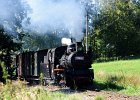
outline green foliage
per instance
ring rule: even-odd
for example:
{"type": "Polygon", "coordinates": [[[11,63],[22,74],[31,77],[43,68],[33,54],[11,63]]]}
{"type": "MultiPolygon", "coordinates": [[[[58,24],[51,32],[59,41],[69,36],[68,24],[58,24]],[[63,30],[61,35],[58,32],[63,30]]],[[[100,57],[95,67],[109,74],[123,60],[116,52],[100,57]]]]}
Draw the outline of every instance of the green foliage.
{"type": "Polygon", "coordinates": [[[39,78],[40,80],[40,85],[46,85],[44,78],[44,74],[42,73],[41,73],[39,78]]]}
{"type": "Polygon", "coordinates": [[[126,2],[122,0],[114,0],[112,1],[108,1],[106,6],[104,6],[104,9],[101,9],[100,14],[93,19],[95,24],[93,25],[95,26],[91,32],[92,33],[91,38],[92,41],[91,42],[93,46],[94,53],[96,53],[97,57],[123,57],[133,55],[139,55],[140,47],[140,34],[139,29],[140,23],[139,18],[140,12],[139,3],[137,3],[131,2],[131,0],[126,2]]]}
{"type": "Polygon", "coordinates": [[[3,27],[0,26],[0,61],[2,61],[3,62],[1,67],[3,67],[4,79],[8,77],[5,72],[9,70],[11,66],[12,60],[11,54],[14,54],[16,50],[17,51],[20,47],[20,44],[14,43],[11,36],[6,33],[3,28],[3,27]]]}
{"type": "Polygon", "coordinates": [[[47,34],[35,33],[30,33],[30,36],[27,37],[26,35],[23,39],[23,40],[25,43],[23,45],[23,50],[36,50],[40,49],[53,48],[61,45],[61,38],[54,34],[49,34],[45,33],[47,34]]]}
{"type": "Polygon", "coordinates": [[[8,49],[10,53],[10,51],[15,51],[19,49],[20,45],[16,43],[13,42],[12,37],[12,36],[7,33],[4,29],[3,26],[0,26],[0,37],[1,35],[0,40],[0,54],[2,55],[3,53],[3,55],[8,53],[8,49]]]}
{"type": "Polygon", "coordinates": [[[7,80],[9,76],[8,73],[7,69],[6,71],[6,67],[4,63],[4,62],[0,62],[0,66],[2,67],[3,76],[1,77],[5,79],[3,80],[7,80]]]}
{"type": "Polygon", "coordinates": [[[14,39],[18,36],[15,35],[21,35],[19,34],[23,33],[22,24],[23,19],[25,20],[27,16],[26,17],[27,11],[26,9],[25,11],[25,9],[22,5],[23,2],[18,0],[9,0],[5,1],[0,2],[2,3],[1,6],[4,6],[5,4],[5,8],[2,10],[0,18],[0,60],[5,62],[5,65],[8,67],[12,66],[10,65],[12,61],[11,60],[11,54],[15,54],[15,51],[19,50],[21,46],[21,44],[17,43],[16,43],[12,40],[14,39]]]}

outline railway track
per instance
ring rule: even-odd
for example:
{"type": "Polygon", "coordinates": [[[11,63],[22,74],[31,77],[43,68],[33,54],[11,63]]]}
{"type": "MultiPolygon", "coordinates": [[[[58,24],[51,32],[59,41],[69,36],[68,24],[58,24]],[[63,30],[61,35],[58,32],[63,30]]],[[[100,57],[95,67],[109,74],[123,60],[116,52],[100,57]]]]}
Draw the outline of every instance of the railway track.
{"type": "Polygon", "coordinates": [[[45,86],[46,90],[50,92],[62,92],[62,93],[71,95],[73,94],[79,96],[80,96],[84,99],[82,100],[94,100],[95,97],[100,96],[105,98],[105,100],[140,100],[140,97],[136,96],[130,96],[123,94],[111,91],[107,91],[103,90],[100,91],[95,89],[91,89],[89,90],[85,89],[71,90],[71,89],[67,87],[63,87],[51,85],[47,86],[45,86]]]}

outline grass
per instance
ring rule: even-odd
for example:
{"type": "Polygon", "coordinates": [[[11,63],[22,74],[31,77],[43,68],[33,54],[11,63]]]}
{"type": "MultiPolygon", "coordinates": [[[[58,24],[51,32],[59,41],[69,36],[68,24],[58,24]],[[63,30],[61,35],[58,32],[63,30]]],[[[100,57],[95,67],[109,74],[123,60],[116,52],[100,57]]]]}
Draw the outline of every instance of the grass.
{"type": "Polygon", "coordinates": [[[101,63],[96,63],[92,65],[94,69],[95,75],[95,81],[99,84],[100,88],[102,86],[103,89],[107,89],[116,90],[116,91],[130,95],[133,95],[140,96],[140,59],[135,59],[137,60],[125,60],[109,62],[101,63]]]}
{"type": "Polygon", "coordinates": [[[140,76],[140,59],[136,60],[132,60],[120,61],[116,61],[103,63],[99,63],[93,64],[93,68],[94,67],[96,72],[99,71],[103,71],[109,73],[111,73],[109,72],[113,73],[117,71],[118,72],[122,71],[126,73],[126,74],[130,74],[130,75],[134,74],[140,76]]]}
{"type": "Polygon", "coordinates": [[[101,96],[96,96],[94,100],[106,100],[105,97],[101,96]]]}
{"type": "Polygon", "coordinates": [[[0,85],[0,100],[82,100],[81,96],[79,94],[79,96],[74,93],[72,94],[67,94],[60,92],[51,92],[47,90],[43,86],[29,87],[23,82],[21,81],[19,81],[15,83],[14,84],[9,81],[6,85],[0,85]]]}

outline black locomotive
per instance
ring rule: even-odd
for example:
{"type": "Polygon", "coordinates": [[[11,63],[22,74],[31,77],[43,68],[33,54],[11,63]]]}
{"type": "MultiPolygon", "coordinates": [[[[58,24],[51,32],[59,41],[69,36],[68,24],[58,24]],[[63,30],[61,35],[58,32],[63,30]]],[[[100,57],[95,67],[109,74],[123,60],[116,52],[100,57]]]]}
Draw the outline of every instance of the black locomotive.
{"type": "Polygon", "coordinates": [[[67,86],[71,88],[81,87],[94,84],[93,83],[93,81],[94,75],[93,70],[91,67],[91,58],[87,51],[86,53],[83,47],[81,42],[79,42],[66,46],[61,46],[56,48],[50,49],[40,50],[35,52],[33,51],[21,53],[16,56],[16,65],[18,68],[18,75],[20,79],[24,79],[30,82],[37,81],[41,80],[39,79],[41,72],[43,75],[44,84],[46,84],[48,80],[53,80],[55,84],[56,83],[59,84],[63,82],[67,86]]]}

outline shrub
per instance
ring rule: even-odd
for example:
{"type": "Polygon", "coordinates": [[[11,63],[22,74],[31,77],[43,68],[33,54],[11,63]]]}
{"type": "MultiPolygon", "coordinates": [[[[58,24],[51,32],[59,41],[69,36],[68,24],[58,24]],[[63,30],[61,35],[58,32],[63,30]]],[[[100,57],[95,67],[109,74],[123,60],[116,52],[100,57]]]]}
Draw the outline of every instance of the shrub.
{"type": "Polygon", "coordinates": [[[9,76],[8,71],[7,71],[5,63],[0,61],[0,65],[2,69],[2,75],[3,83],[7,83],[6,82],[9,76]]]}

